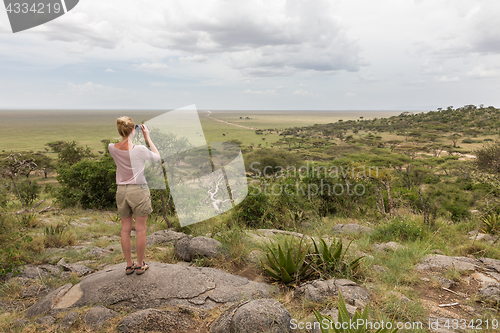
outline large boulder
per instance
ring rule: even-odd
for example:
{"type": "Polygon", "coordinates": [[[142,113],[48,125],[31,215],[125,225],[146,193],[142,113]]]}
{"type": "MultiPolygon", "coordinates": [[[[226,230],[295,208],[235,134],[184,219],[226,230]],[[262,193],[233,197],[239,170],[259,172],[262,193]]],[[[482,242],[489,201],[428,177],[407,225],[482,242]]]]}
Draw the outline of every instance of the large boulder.
{"type": "Polygon", "coordinates": [[[232,306],[223,313],[210,327],[210,333],[243,333],[268,332],[273,333],[292,332],[290,327],[291,317],[290,313],[283,306],[280,302],[274,299],[260,299],[251,301],[245,301],[232,306]]]}
{"type": "Polygon", "coordinates": [[[167,305],[189,306],[201,309],[208,309],[243,299],[251,299],[263,297],[268,297],[273,289],[269,284],[254,282],[246,278],[230,274],[216,269],[203,267],[191,267],[151,262],[149,270],[143,275],[125,275],[125,263],[115,265],[84,277],[77,285],[68,284],[51,293],[27,310],[28,316],[37,316],[52,311],[61,311],[72,308],[98,304],[115,309],[124,307],[136,310],[161,307],[167,305]]]}
{"type": "Polygon", "coordinates": [[[25,314],[29,318],[30,318],[46,314],[54,308],[54,307],[68,291],[72,288],[73,284],[67,284],[55,290],[50,293],[28,309],[25,314]]]}
{"type": "Polygon", "coordinates": [[[190,261],[197,257],[204,257],[213,258],[219,255],[223,255],[224,251],[220,242],[214,239],[207,237],[202,236],[196,237],[189,236],[185,236],[181,238],[176,240],[174,245],[176,256],[185,261],[190,261]]]}
{"type": "Polygon", "coordinates": [[[192,328],[195,324],[190,315],[174,311],[165,311],[154,309],[146,309],[131,314],[123,318],[117,326],[117,330],[121,331],[125,333],[132,332],[146,331],[147,332],[151,331],[160,332],[192,332],[192,328]]]}

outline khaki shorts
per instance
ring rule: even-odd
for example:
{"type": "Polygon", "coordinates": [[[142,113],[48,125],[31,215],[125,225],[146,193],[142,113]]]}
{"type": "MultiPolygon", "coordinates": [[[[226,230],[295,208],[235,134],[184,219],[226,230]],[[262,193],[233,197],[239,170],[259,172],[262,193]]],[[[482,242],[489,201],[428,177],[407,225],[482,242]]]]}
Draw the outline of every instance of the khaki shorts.
{"type": "Polygon", "coordinates": [[[149,188],[145,185],[129,184],[131,185],[117,185],[116,200],[119,214],[121,218],[126,218],[131,216],[132,214],[136,217],[140,217],[148,215],[152,212],[151,200],[149,188]]]}

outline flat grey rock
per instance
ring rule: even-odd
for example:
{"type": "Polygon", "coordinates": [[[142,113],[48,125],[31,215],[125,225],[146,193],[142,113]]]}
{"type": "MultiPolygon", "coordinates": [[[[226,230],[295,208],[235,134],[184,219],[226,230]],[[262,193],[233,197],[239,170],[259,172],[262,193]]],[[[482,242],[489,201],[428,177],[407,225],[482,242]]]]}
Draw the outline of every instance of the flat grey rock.
{"type": "Polygon", "coordinates": [[[78,264],[65,264],[67,265],[63,265],[64,270],[69,272],[74,273],[78,276],[83,276],[92,273],[92,269],[91,269],[86,266],[78,264]]]}
{"type": "Polygon", "coordinates": [[[46,286],[42,285],[33,285],[23,289],[22,293],[22,297],[25,298],[41,297],[47,295],[49,291],[49,290],[46,286]]]}
{"type": "Polygon", "coordinates": [[[493,259],[489,258],[485,258],[483,257],[478,259],[489,269],[494,270],[499,273],[500,273],[500,260],[493,259]]]}
{"type": "Polygon", "coordinates": [[[228,309],[217,319],[213,323],[210,328],[210,333],[224,333],[228,332],[249,333],[262,332],[279,333],[292,332],[290,327],[291,317],[290,313],[284,307],[280,302],[274,299],[257,299],[259,300],[245,301],[232,306],[228,309]]]}
{"type": "Polygon", "coordinates": [[[480,266],[481,262],[477,260],[465,257],[452,257],[441,255],[429,255],[424,258],[421,263],[414,268],[418,270],[423,270],[436,271],[445,270],[449,268],[454,268],[458,270],[469,271],[473,271],[481,267],[480,266]]]}
{"type": "Polygon", "coordinates": [[[340,291],[346,303],[362,308],[363,308],[369,303],[370,297],[368,291],[358,285],[354,282],[346,279],[337,279],[323,280],[319,279],[317,280],[309,281],[302,284],[294,291],[294,297],[301,297],[314,302],[321,302],[338,296],[340,291]]]}
{"type": "Polygon", "coordinates": [[[88,257],[97,258],[102,258],[110,254],[113,251],[111,251],[107,249],[96,247],[91,248],[86,254],[88,257]]]}
{"type": "Polygon", "coordinates": [[[172,230],[161,230],[155,232],[151,234],[146,237],[146,245],[148,246],[162,244],[173,243],[178,239],[186,236],[186,234],[178,232],[176,232],[172,230]]]}
{"type": "Polygon", "coordinates": [[[394,251],[399,250],[407,248],[406,247],[396,242],[388,242],[386,243],[374,244],[374,248],[380,251],[394,251]]]}
{"type": "Polygon", "coordinates": [[[86,313],[85,318],[85,324],[95,330],[98,330],[104,323],[113,318],[120,315],[114,311],[101,306],[98,306],[91,309],[86,313]]]}
{"type": "Polygon", "coordinates": [[[192,332],[192,329],[195,324],[193,320],[189,314],[183,313],[176,311],[166,311],[154,309],[146,309],[131,314],[123,318],[117,326],[117,330],[124,332],[124,333],[144,331],[149,332],[149,331],[162,332],[192,332]]]}
{"type": "Polygon", "coordinates": [[[478,295],[482,298],[496,305],[500,305],[500,283],[491,283],[485,287],[479,290],[479,291],[478,295]]]}
{"type": "Polygon", "coordinates": [[[79,316],[78,312],[74,311],[67,313],[61,320],[59,324],[59,329],[62,330],[68,330],[74,323],[78,318],[79,316]]]}
{"type": "Polygon", "coordinates": [[[125,275],[125,263],[110,266],[98,272],[86,276],[77,284],[73,286],[69,284],[51,293],[27,310],[31,317],[46,313],[51,310],[62,310],[87,306],[93,304],[99,304],[116,309],[122,307],[138,310],[152,308],[157,308],[167,305],[190,306],[200,309],[208,309],[229,303],[237,302],[243,299],[250,299],[268,297],[274,288],[268,284],[255,282],[243,277],[230,274],[213,268],[199,267],[187,267],[176,265],[151,262],[149,270],[143,275],[125,275]]]}
{"type": "Polygon", "coordinates": [[[369,227],[364,226],[357,224],[338,224],[333,227],[332,227],[331,231],[335,234],[372,234],[375,230],[369,227]]]}
{"type": "Polygon", "coordinates": [[[55,323],[55,319],[53,317],[49,316],[45,316],[43,317],[37,318],[34,322],[37,324],[44,326],[50,326],[54,324],[55,323]]]}

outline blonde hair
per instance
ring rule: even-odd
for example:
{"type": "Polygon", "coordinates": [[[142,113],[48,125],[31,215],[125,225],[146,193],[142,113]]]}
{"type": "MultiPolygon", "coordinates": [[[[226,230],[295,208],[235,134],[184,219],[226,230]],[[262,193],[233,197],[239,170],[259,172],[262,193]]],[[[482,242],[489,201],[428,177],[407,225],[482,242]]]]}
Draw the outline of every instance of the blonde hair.
{"type": "Polygon", "coordinates": [[[131,118],[126,116],[122,116],[116,120],[117,127],[119,134],[123,137],[128,137],[131,133],[135,126],[134,122],[131,118]]]}

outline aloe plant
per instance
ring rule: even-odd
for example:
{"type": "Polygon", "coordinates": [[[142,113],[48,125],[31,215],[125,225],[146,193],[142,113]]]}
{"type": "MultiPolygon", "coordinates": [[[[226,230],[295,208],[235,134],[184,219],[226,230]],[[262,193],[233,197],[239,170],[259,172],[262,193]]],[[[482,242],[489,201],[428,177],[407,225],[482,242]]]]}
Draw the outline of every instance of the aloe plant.
{"type": "Polygon", "coordinates": [[[342,276],[349,277],[352,273],[359,265],[362,257],[358,257],[350,262],[345,262],[345,256],[352,242],[352,240],[344,251],[341,237],[338,241],[333,241],[329,247],[323,238],[319,238],[318,244],[313,240],[315,252],[312,256],[314,257],[313,262],[316,269],[323,274],[327,275],[332,274],[336,276],[340,275],[342,276]]]}
{"type": "MultiPolygon", "coordinates": [[[[350,318],[345,302],[340,292],[339,291],[338,314],[338,321],[336,322],[329,316],[322,316],[317,310],[313,310],[314,314],[320,325],[321,333],[365,333],[372,332],[369,325],[365,325],[369,320],[369,305],[366,306],[361,314],[357,309],[352,319],[350,318]],[[323,320],[326,319],[330,324],[325,325],[323,320]]],[[[385,322],[380,328],[373,332],[378,333],[394,333],[398,331],[398,328],[391,329],[394,326],[392,322],[385,322]]],[[[378,325],[370,325],[375,327],[378,325]]]]}
{"type": "Polygon", "coordinates": [[[270,266],[263,264],[265,270],[273,279],[287,283],[303,280],[305,280],[311,276],[313,272],[308,272],[311,262],[306,264],[305,259],[309,249],[309,247],[303,249],[303,239],[301,239],[298,245],[298,248],[293,246],[295,244],[289,244],[286,238],[282,248],[281,244],[272,247],[268,246],[269,251],[266,255],[270,266]],[[292,255],[293,248],[297,248],[296,252],[292,255]]]}
{"type": "Polygon", "coordinates": [[[492,235],[496,234],[500,232],[500,215],[495,213],[493,213],[483,218],[483,222],[484,226],[483,225],[482,231],[487,234],[492,234],[492,235]]]}

